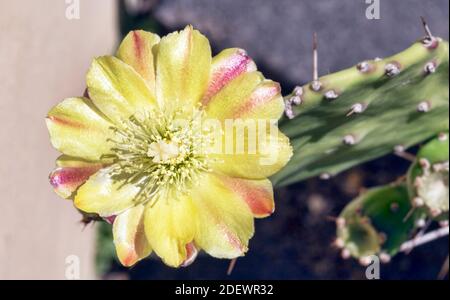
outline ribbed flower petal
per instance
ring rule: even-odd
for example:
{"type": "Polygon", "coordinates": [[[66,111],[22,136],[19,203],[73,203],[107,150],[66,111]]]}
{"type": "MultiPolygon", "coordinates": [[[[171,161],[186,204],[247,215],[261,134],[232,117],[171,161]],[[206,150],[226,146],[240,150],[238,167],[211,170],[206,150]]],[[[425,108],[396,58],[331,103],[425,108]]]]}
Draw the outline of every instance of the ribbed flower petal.
{"type": "Polygon", "coordinates": [[[153,46],[159,43],[160,39],[158,35],[141,30],[134,31],[131,31],[124,39],[118,49],[116,56],[123,61],[134,68],[135,71],[140,74],[147,84],[150,90],[155,96],[155,74],[154,59],[152,51],[153,46]]]}
{"type": "Polygon", "coordinates": [[[104,56],[95,59],[92,63],[87,75],[87,84],[89,96],[97,107],[107,116],[117,124],[127,119],[137,111],[148,110],[156,106],[156,99],[143,78],[129,65],[117,58],[112,56],[104,56]]]}
{"type": "Polygon", "coordinates": [[[207,105],[211,99],[216,94],[231,81],[243,73],[248,72],[256,71],[257,69],[256,65],[243,49],[235,48],[230,48],[224,50],[214,57],[213,56],[211,67],[211,72],[208,87],[203,97],[202,102],[203,105],[207,105]]]}
{"type": "Polygon", "coordinates": [[[120,262],[125,266],[131,266],[140,260],[148,256],[152,251],[145,234],[144,225],[144,216],[145,206],[140,204],[129,209],[118,215],[115,219],[113,225],[113,235],[116,252],[120,262]]]}
{"type": "Polygon", "coordinates": [[[247,204],[255,217],[260,218],[266,217],[273,213],[275,208],[273,193],[273,187],[269,179],[256,180],[252,180],[237,178],[226,176],[217,176],[220,180],[229,190],[233,192],[247,204]]]}
{"type": "MultiPolygon", "coordinates": [[[[222,152],[209,155],[213,159],[211,165],[212,169],[232,177],[252,179],[264,179],[278,172],[288,162],[292,155],[292,148],[287,137],[275,127],[269,132],[260,134],[259,131],[265,132],[256,125],[254,130],[246,129],[251,127],[241,127],[245,129],[244,133],[240,133],[236,130],[233,135],[228,139],[225,134],[222,143],[222,152]],[[226,150],[229,144],[230,149],[226,150]]],[[[269,128],[268,124],[265,128],[269,128]]]]}
{"type": "Polygon", "coordinates": [[[247,204],[233,191],[228,187],[216,176],[211,174],[206,174],[194,189],[193,193],[194,201],[197,207],[198,212],[198,229],[195,238],[195,244],[212,256],[220,258],[233,258],[244,255],[248,248],[248,243],[254,232],[254,225],[252,212],[247,204]]]}
{"type": "Polygon", "coordinates": [[[100,160],[101,155],[110,153],[110,149],[111,145],[106,140],[113,134],[110,129],[111,123],[103,118],[96,108],[95,108],[90,100],[86,98],[68,98],[51,109],[46,119],[47,127],[49,131],[52,144],[56,149],[65,154],[95,161],[100,160]]]}
{"type": "Polygon", "coordinates": [[[178,198],[168,197],[161,198],[156,201],[153,206],[147,205],[145,213],[145,232],[148,240],[155,253],[168,265],[174,267],[179,267],[188,259],[188,253],[186,245],[193,241],[196,232],[197,210],[193,203],[192,199],[188,196],[179,195],[178,198]]]}
{"type": "Polygon", "coordinates": [[[121,182],[111,178],[111,169],[115,166],[111,166],[100,170],[89,178],[78,190],[74,199],[74,203],[77,208],[88,213],[96,213],[103,217],[114,215],[116,215],[133,206],[134,204],[133,200],[139,191],[139,188],[131,184],[123,185],[121,182]]]}
{"type": "Polygon", "coordinates": [[[101,162],[91,162],[76,158],[63,155],[56,160],[57,168],[50,173],[49,179],[56,193],[63,198],[70,198],[80,185],[81,185],[92,175],[106,165],[101,162]]]}
{"type": "Polygon", "coordinates": [[[162,38],[157,47],[156,62],[156,83],[157,97],[159,102],[170,103],[173,105],[178,102],[190,104],[195,104],[199,103],[207,87],[209,78],[211,62],[211,51],[208,39],[195,29],[188,25],[183,31],[172,33],[162,38]]]}
{"type": "Polygon", "coordinates": [[[225,86],[215,95],[211,99],[207,104],[205,109],[209,118],[213,118],[221,120],[228,119],[269,119],[278,120],[281,116],[284,110],[283,99],[281,95],[281,89],[278,83],[265,79],[260,72],[251,72],[242,74],[230,82],[225,86]]]}

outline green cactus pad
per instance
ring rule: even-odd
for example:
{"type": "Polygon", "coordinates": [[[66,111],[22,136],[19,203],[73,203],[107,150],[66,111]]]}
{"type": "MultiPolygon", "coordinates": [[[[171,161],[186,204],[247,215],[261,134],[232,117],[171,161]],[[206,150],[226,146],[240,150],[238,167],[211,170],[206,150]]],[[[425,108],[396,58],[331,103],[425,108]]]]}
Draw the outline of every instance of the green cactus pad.
{"type": "Polygon", "coordinates": [[[342,248],[355,258],[363,258],[368,256],[382,254],[391,256],[397,253],[402,243],[409,239],[415,226],[416,214],[410,214],[412,207],[410,203],[406,186],[402,185],[377,187],[369,190],[348,204],[339,217],[337,223],[337,236],[342,248]]]}
{"type": "Polygon", "coordinates": [[[416,160],[411,166],[408,172],[407,180],[408,184],[408,189],[413,205],[418,206],[424,210],[431,217],[439,220],[448,219],[449,205],[449,140],[447,132],[432,140],[425,145],[418,151],[416,160]]]}
{"type": "Polygon", "coordinates": [[[395,148],[405,149],[429,138],[439,132],[448,130],[449,124],[448,55],[448,43],[436,37],[435,43],[428,43],[424,40],[418,41],[406,50],[389,58],[369,60],[349,69],[319,78],[320,85],[311,83],[295,89],[293,93],[285,97],[292,109],[291,114],[296,115],[292,120],[284,119],[280,122],[280,129],[290,137],[295,152],[287,166],[272,178],[275,185],[282,186],[322,174],[327,178],[351,167],[387,154],[393,152],[395,148]],[[320,86],[320,90],[314,91],[314,87],[320,86]]]}

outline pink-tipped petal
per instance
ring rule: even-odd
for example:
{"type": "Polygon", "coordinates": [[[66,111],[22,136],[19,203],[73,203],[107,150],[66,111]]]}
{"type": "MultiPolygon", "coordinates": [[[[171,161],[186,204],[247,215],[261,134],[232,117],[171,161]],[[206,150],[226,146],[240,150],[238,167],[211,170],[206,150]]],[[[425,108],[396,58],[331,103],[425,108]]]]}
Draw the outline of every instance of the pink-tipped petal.
{"type": "Polygon", "coordinates": [[[195,260],[198,254],[198,250],[193,242],[186,244],[186,249],[187,257],[185,261],[181,264],[182,267],[186,267],[192,264],[195,260]]]}
{"type": "Polygon", "coordinates": [[[256,71],[256,65],[243,49],[235,48],[224,50],[212,59],[211,73],[208,87],[203,97],[202,102],[203,105],[207,105],[213,96],[231,81],[243,73],[248,72],[256,71]]]}
{"type": "Polygon", "coordinates": [[[155,94],[155,77],[154,58],[152,49],[161,39],[155,34],[141,30],[130,31],[124,39],[118,49],[116,56],[123,61],[134,68],[135,71],[142,76],[151,91],[155,94]]]}
{"type": "Polygon", "coordinates": [[[165,103],[169,106],[177,105],[195,105],[199,104],[204,94],[208,84],[211,66],[211,50],[208,39],[191,26],[187,26],[184,30],[172,33],[162,38],[159,44],[154,48],[156,53],[155,66],[156,64],[156,93],[159,103],[165,103]]]}
{"type": "Polygon", "coordinates": [[[218,258],[233,258],[244,255],[248,248],[248,243],[254,232],[253,215],[247,204],[233,191],[226,186],[219,176],[212,174],[208,174],[199,179],[199,186],[193,192],[194,197],[198,212],[198,226],[195,237],[195,244],[207,253],[218,258]]]}
{"type": "Polygon", "coordinates": [[[100,160],[101,156],[109,153],[111,145],[107,142],[113,132],[109,129],[112,125],[98,110],[92,103],[90,99],[84,98],[68,98],[54,107],[50,110],[46,119],[46,123],[50,136],[51,142],[54,148],[63,153],[69,156],[77,157],[92,161],[96,161],[100,160]]]}
{"type": "Polygon", "coordinates": [[[112,216],[103,217],[104,220],[109,224],[114,224],[115,218],[116,220],[117,215],[110,215],[112,216]]]}
{"type": "Polygon", "coordinates": [[[228,188],[236,193],[242,200],[246,202],[255,217],[261,218],[266,217],[273,213],[275,208],[274,201],[273,192],[273,188],[271,183],[268,179],[258,180],[249,180],[225,176],[221,176],[220,178],[228,188]]]}
{"type": "Polygon", "coordinates": [[[231,116],[235,119],[241,118],[243,119],[251,117],[262,119],[279,119],[284,109],[281,94],[281,88],[278,83],[271,81],[265,81],[258,86],[249,97],[241,105],[236,107],[231,113],[230,118],[231,116]]]}
{"type": "Polygon", "coordinates": [[[211,98],[205,108],[208,117],[220,120],[233,119],[257,119],[278,120],[284,112],[284,103],[282,98],[280,85],[276,82],[271,81],[264,78],[260,72],[249,72],[240,75],[227,84],[211,98]]]}
{"type": "Polygon", "coordinates": [[[102,168],[104,165],[103,163],[93,162],[89,162],[81,160],[74,158],[68,158],[63,155],[57,161],[58,167],[50,173],[49,180],[55,191],[58,195],[64,198],[68,198],[72,196],[79,186],[83,184],[88,178],[102,168]]]}
{"type": "Polygon", "coordinates": [[[144,232],[144,226],[143,215],[145,208],[143,205],[137,205],[125,211],[113,219],[113,235],[116,252],[120,262],[125,266],[131,266],[140,260],[150,255],[151,249],[144,232]]]}

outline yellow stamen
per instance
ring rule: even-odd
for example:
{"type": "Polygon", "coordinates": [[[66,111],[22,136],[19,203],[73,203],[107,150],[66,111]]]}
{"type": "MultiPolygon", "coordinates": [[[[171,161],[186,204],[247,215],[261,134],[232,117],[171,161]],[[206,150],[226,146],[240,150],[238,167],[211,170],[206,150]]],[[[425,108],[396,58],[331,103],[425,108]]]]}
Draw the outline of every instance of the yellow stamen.
{"type": "Polygon", "coordinates": [[[139,187],[140,191],[135,198],[135,203],[153,202],[160,198],[168,198],[167,196],[161,197],[169,191],[182,192],[188,190],[187,185],[195,182],[195,178],[198,173],[209,170],[208,164],[209,160],[202,149],[208,143],[209,135],[200,133],[196,125],[203,116],[197,110],[188,121],[179,126],[174,126],[173,119],[178,115],[187,115],[179,112],[167,113],[153,112],[138,113],[122,123],[122,126],[112,128],[115,133],[115,138],[111,140],[115,146],[111,149],[114,154],[115,167],[112,172],[112,178],[117,180],[124,185],[130,183],[139,187]]]}

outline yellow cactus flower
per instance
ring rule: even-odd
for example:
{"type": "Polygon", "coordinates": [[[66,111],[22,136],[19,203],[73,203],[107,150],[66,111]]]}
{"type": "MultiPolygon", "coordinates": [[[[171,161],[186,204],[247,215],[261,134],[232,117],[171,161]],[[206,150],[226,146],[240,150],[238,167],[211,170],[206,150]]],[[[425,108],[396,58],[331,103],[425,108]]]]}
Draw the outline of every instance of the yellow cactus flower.
{"type": "Polygon", "coordinates": [[[154,252],[169,266],[177,267],[191,264],[200,249],[217,258],[234,258],[244,255],[254,231],[254,218],[266,217],[274,211],[273,189],[268,177],[282,168],[292,156],[289,139],[276,129],[276,121],[281,117],[284,107],[279,84],[264,78],[243,49],[227,49],[212,57],[208,39],[189,25],[184,30],[172,33],[162,38],[145,31],[132,31],[123,40],[115,56],[105,56],[94,59],[87,75],[87,93],[85,97],[68,98],[50,110],[46,121],[53,146],[63,154],[56,161],[57,168],[50,174],[50,181],[58,195],[73,200],[76,208],[87,213],[92,213],[111,221],[117,255],[123,265],[130,266],[154,252]],[[243,132],[248,136],[251,126],[247,126],[252,120],[257,121],[258,137],[245,136],[242,151],[234,151],[243,132]],[[245,123],[247,127],[239,133],[237,127],[232,127],[232,134],[227,136],[227,125],[230,120],[245,123]],[[221,130],[196,126],[207,120],[214,120],[221,130]]]}

